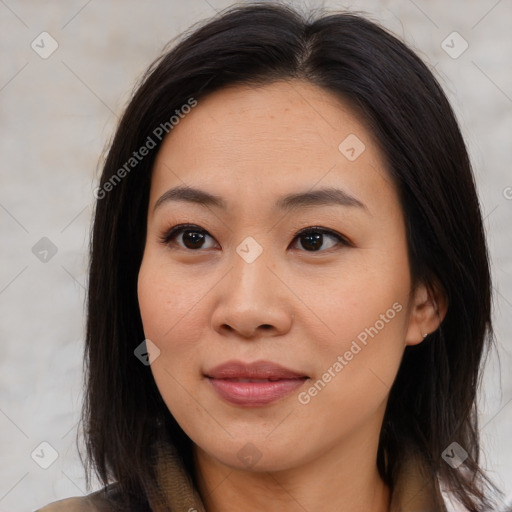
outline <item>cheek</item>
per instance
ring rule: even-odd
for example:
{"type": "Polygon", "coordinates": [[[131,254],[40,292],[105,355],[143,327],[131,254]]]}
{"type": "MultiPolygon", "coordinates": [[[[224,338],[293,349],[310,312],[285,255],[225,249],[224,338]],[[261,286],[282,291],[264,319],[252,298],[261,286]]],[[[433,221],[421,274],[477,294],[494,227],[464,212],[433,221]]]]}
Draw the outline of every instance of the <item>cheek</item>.
{"type": "Polygon", "coordinates": [[[400,343],[405,335],[406,317],[404,313],[408,307],[410,283],[407,272],[401,272],[402,267],[407,269],[407,262],[389,261],[368,251],[366,258],[359,257],[342,271],[337,271],[330,280],[326,280],[322,285],[310,290],[312,312],[323,322],[320,326],[327,336],[317,336],[320,350],[325,351],[349,349],[350,342],[358,338],[363,343],[378,335],[379,345],[390,343],[400,343]]]}
{"type": "Polygon", "coordinates": [[[321,361],[316,379],[321,381],[303,396],[303,402],[314,401],[319,405],[329,403],[334,407],[353,407],[362,412],[365,407],[372,410],[385,399],[394,380],[405,348],[405,338],[408,322],[408,307],[410,283],[407,260],[405,251],[396,251],[392,257],[384,251],[368,250],[363,256],[358,258],[342,278],[333,279],[315,299],[315,310],[328,328],[328,336],[316,336],[317,353],[321,361]]]}
{"type": "Polygon", "coordinates": [[[191,397],[191,393],[202,378],[201,368],[199,363],[205,354],[205,347],[201,346],[201,340],[207,339],[207,332],[209,328],[206,295],[214,285],[211,279],[198,279],[197,273],[187,272],[175,265],[169,265],[162,256],[150,248],[145,255],[138,275],[138,299],[145,337],[153,342],[159,348],[158,356],[152,363],[150,368],[161,395],[167,406],[179,422],[183,411],[195,411],[197,404],[191,397]]]}
{"type": "Polygon", "coordinates": [[[357,430],[372,418],[378,417],[383,408],[399,367],[404,349],[404,326],[406,322],[406,306],[400,300],[399,295],[385,293],[379,296],[375,293],[365,295],[354,289],[354,294],[349,302],[337,306],[332,304],[324,310],[328,316],[336,335],[331,343],[316,341],[323,344],[317,371],[307,387],[298,395],[298,401],[304,409],[304,416],[312,421],[315,418],[326,417],[330,419],[322,429],[312,428],[309,436],[320,444],[324,436],[336,436],[357,430]]]}
{"type": "Polygon", "coordinates": [[[186,345],[188,340],[182,338],[187,332],[189,337],[197,331],[201,299],[205,294],[201,283],[174,268],[170,268],[158,262],[150,253],[142,262],[138,278],[138,299],[141,316],[146,337],[156,342],[162,350],[171,338],[179,346],[181,340],[183,345],[186,345]]]}
{"type": "Polygon", "coordinates": [[[321,364],[318,369],[322,374],[315,376],[325,382],[337,382],[332,386],[333,400],[339,400],[340,395],[335,392],[334,387],[344,395],[349,392],[357,402],[356,395],[366,396],[365,391],[376,386],[387,392],[391,386],[399,366],[405,345],[404,339],[406,328],[406,305],[398,294],[391,296],[386,293],[379,297],[375,294],[364,297],[353,297],[351,301],[341,306],[323,310],[334,334],[323,341],[318,340],[321,353],[321,364]]]}
{"type": "Polygon", "coordinates": [[[145,337],[153,342],[158,348],[159,352],[150,367],[154,380],[167,407],[179,423],[190,414],[201,414],[198,405],[186,391],[195,375],[191,370],[196,367],[197,347],[194,342],[199,328],[197,303],[199,299],[195,297],[198,288],[186,286],[185,279],[168,268],[162,266],[146,252],[140,269],[138,279],[138,299],[145,337]],[[196,290],[192,295],[183,291],[196,290]]]}

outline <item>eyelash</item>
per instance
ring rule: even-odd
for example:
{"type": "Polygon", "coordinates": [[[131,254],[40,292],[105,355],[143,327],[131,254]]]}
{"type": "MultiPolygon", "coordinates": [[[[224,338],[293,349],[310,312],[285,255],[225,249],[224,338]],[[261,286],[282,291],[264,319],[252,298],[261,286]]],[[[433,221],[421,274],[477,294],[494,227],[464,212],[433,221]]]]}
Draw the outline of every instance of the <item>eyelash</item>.
{"type": "MultiPolygon", "coordinates": [[[[336,248],[337,245],[352,247],[354,245],[347,238],[332,230],[320,227],[312,226],[300,230],[295,236],[293,240],[299,239],[299,237],[314,234],[328,235],[338,240],[336,245],[325,250],[310,251],[304,250],[304,252],[312,253],[325,252],[336,248]]],[[[181,224],[171,228],[160,237],[159,238],[159,242],[168,247],[175,238],[186,231],[190,231],[195,233],[199,233],[207,235],[213,238],[207,231],[196,225],[190,224],[181,224]]],[[[179,246],[180,249],[192,252],[198,252],[202,249],[191,249],[179,246]]]]}

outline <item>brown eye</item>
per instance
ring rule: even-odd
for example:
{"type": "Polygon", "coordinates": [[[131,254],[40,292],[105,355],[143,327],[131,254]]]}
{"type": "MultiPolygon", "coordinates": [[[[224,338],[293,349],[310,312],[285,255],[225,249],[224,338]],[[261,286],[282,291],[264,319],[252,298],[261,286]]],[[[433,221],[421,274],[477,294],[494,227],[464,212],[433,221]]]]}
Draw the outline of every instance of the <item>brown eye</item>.
{"type": "Polygon", "coordinates": [[[321,228],[308,228],[303,230],[296,235],[296,240],[300,240],[300,244],[307,252],[321,252],[321,249],[325,250],[330,249],[340,244],[345,245],[349,245],[346,239],[337,233],[332,231],[321,228]],[[331,240],[330,242],[326,242],[326,240],[331,240]],[[323,244],[327,243],[327,247],[323,244]]]}
{"type": "Polygon", "coordinates": [[[176,243],[182,248],[190,250],[196,250],[206,248],[212,248],[210,247],[205,247],[205,241],[209,238],[213,239],[207,232],[197,226],[191,225],[179,225],[181,226],[176,226],[169,231],[161,238],[161,242],[165,245],[170,245],[176,243]]]}
{"type": "MultiPolygon", "coordinates": [[[[202,249],[210,249],[215,246],[208,246],[208,239],[215,240],[207,232],[198,226],[189,224],[175,226],[168,231],[160,238],[160,242],[164,245],[168,246],[177,245],[183,249],[195,251],[202,249]]],[[[343,236],[333,231],[322,228],[310,227],[301,231],[295,236],[294,240],[300,241],[300,247],[308,252],[320,252],[331,249],[337,245],[350,246],[350,242],[343,236]]]]}

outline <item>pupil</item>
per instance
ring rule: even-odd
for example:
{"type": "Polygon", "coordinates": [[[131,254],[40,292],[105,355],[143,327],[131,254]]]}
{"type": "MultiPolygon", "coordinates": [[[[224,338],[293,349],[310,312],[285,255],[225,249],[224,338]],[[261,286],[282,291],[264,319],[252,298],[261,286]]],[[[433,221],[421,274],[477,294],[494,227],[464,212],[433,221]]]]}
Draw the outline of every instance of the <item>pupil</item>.
{"type": "Polygon", "coordinates": [[[316,251],[320,248],[322,244],[321,241],[323,235],[319,233],[315,234],[309,234],[304,236],[305,240],[307,240],[307,242],[302,244],[304,248],[308,249],[308,245],[311,250],[316,251]]]}
{"type": "Polygon", "coordinates": [[[190,231],[185,231],[184,234],[184,242],[188,249],[189,248],[200,248],[204,239],[204,234],[196,232],[190,231]],[[192,243],[187,243],[187,242],[191,242],[192,243]]]}
{"type": "MultiPolygon", "coordinates": [[[[191,231],[185,231],[183,234],[184,242],[187,247],[192,249],[196,248],[200,248],[204,239],[204,234],[202,233],[191,231]]],[[[303,235],[303,239],[302,246],[306,249],[316,251],[320,249],[322,244],[322,239],[323,235],[320,233],[313,234],[303,235]]]]}

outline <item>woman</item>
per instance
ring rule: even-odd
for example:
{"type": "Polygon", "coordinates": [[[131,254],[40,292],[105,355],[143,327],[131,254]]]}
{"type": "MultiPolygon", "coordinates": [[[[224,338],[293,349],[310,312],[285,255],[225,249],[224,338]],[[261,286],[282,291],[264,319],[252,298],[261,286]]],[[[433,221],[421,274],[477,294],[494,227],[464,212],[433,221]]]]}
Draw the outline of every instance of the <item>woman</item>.
{"type": "Polygon", "coordinates": [[[108,155],[98,189],[91,252],[86,353],[88,369],[87,395],[83,413],[89,474],[94,469],[106,487],[86,497],[65,500],[41,510],[266,511],[446,511],[445,495],[468,511],[494,510],[494,488],[479,468],[475,399],[481,359],[491,339],[489,267],[480,211],[467,152],[452,110],[433,75],[411,50],[383,29],[355,14],[334,14],[307,21],[289,7],[266,4],[230,8],[189,35],[151,66],[123,115],[108,155]]]}

